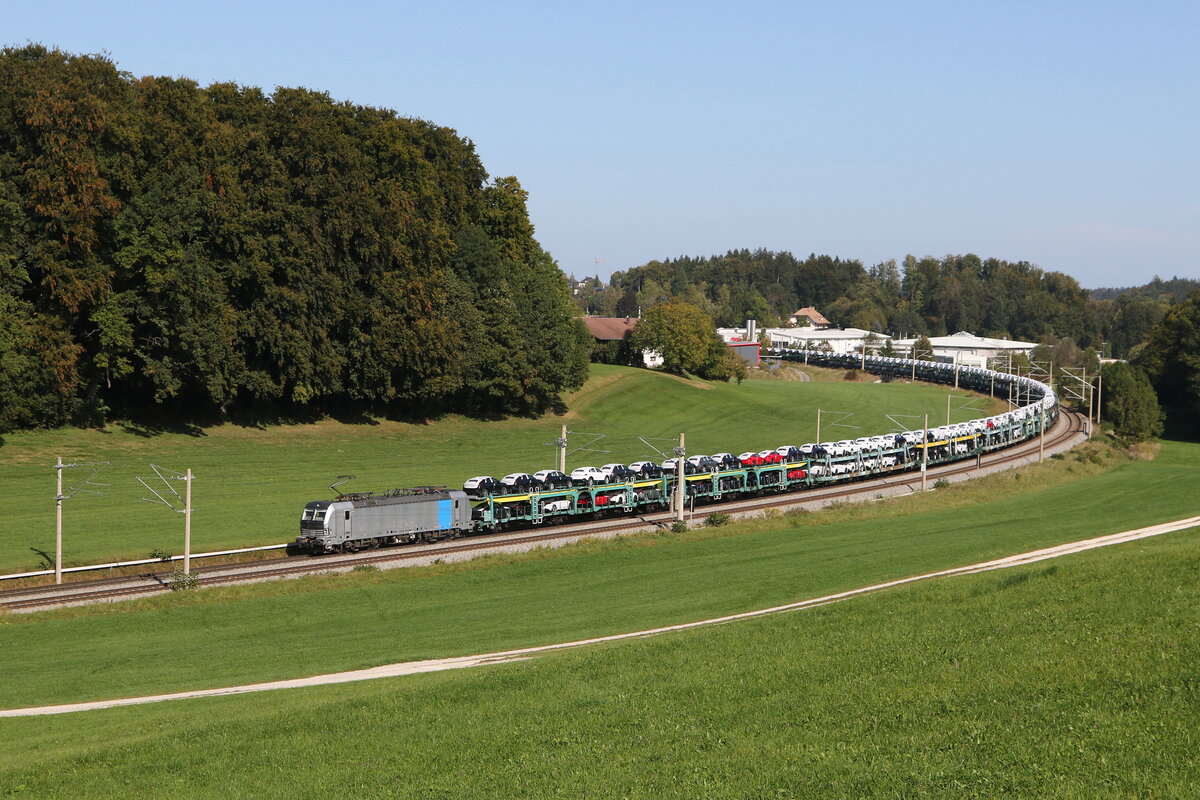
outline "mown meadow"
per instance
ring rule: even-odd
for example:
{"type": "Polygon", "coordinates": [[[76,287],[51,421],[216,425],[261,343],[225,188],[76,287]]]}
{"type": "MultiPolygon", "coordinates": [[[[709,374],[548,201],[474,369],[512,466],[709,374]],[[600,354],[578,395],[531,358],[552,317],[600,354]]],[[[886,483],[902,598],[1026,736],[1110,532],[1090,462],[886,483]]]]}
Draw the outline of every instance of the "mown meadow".
{"type": "MultiPolygon", "coordinates": [[[[1194,669],[1200,647],[1200,528],[1027,567],[920,583],[807,611],[541,656],[515,664],[344,685],[0,721],[0,797],[149,797],[547,797],[1189,797],[1200,779],[1194,758],[1200,726],[1200,688],[1194,669]]],[[[558,549],[386,572],[360,571],[24,615],[0,614],[0,646],[7,680],[0,686],[0,707],[9,708],[215,687],[587,638],[767,607],[1041,547],[1200,514],[1200,444],[1170,440],[1130,455],[1100,439],[1038,465],[902,499],[764,516],[730,525],[586,542],[558,549]]],[[[629,389],[645,390],[645,402],[702,392],[715,429],[744,430],[732,417],[754,396],[844,385],[763,380],[742,396],[639,374],[600,370],[573,408],[580,423],[635,413],[629,389]]],[[[522,431],[537,454],[545,420],[498,423],[522,431]]],[[[863,398],[905,387],[850,383],[863,398]]],[[[783,432],[763,425],[754,428],[767,442],[783,432]]],[[[722,447],[696,433],[698,450],[722,447]]],[[[837,394],[814,404],[834,408],[837,394]]]]}
{"type": "MultiPolygon", "coordinates": [[[[0,794],[16,797],[254,797],[485,798],[500,797],[727,798],[894,797],[1191,797],[1200,781],[1200,687],[1194,666],[1200,656],[1200,537],[1192,530],[1022,568],[912,585],[803,612],[543,656],[518,664],[312,689],[131,707],[56,717],[0,720],[0,794]]],[[[40,676],[11,675],[23,695],[45,700],[82,675],[49,663],[40,676]]],[[[484,590],[473,607],[452,599],[442,622],[471,626],[495,599],[484,590]]],[[[843,544],[804,574],[849,573],[860,559],[843,544]]],[[[712,563],[703,595],[716,598],[747,582],[712,563]]],[[[670,550],[682,562],[715,540],[640,549],[639,560],[670,550]]],[[[176,609],[163,612],[201,636],[205,625],[176,609]]],[[[578,568],[603,568],[595,553],[566,558],[578,568]]],[[[640,572],[612,587],[614,593],[639,592],[640,572]]],[[[204,659],[210,643],[177,644],[194,659],[204,659]]],[[[147,653],[126,653],[126,668],[138,673],[147,653]]],[[[517,565],[470,574],[515,577],[517,565]]],[[[393,619],[391,639],[403,640],[410,626],[393,619]]],[[[530,619],[527,624],[566,630],[562,621],[530,619]]],[[[901,540],[893,548],[902,563],[913,563],[901,540]]],[[[454,580],[431,577],[417,581],[432,589],[454,580]]],[[[599,629],[614,621],[611,608],[594,621],[599,629]]],[[[45,633],[61,643],[66,632],[49,625],[45,633]]],[[[276,657],[291,661],[297,651],[284,647],[276,657]]],[[[741,553],[757,553],[748,533],[741,553]]],[[[368,588],[346,588],[366,602],[368,588]]],[[[357,619],[381,611],[382,598],[357,619]]],[[[514,600],[532,588],[517,582],[514,600]]],[[[890,572],[877,562],[863,573],[890,572]]],[[[519,601],[510,616],[530,613],[519,601]]]]}
{"type": "MultiPolygon", "coordinates": [[[[193,469],[193,552],[282,543],[296,536],[300,509],[309,500],[330,497],[328,486],[340,474],[359,478],[344,488],[360,491],[433,484],[457,486],[471,476],[553,468],[557,452],[543,443],[554,441],[564,423],[573,431],[606,435],[591,447],[609,452],[581,452],[570,456],[569,467],[657,457],[638,436],[667,451],[680,432],[686,432],[689,452],[739,451],[802,443],[815,437],[817,409],[852,413],[841,427],[829,427],[841,415],[823,415],[822,438],[849,438],[896,429],[887,415],[907,415],[908,427],[919,426],[922,413],[936,421],[945,419],[948,394],[955,394],[951,411],[956,422],[1002,408],[999,402],[932,385],[771,381],[750,380],[737,385],[680,379],[648,371],[596,365],[586,386],[569,398],[564,415],[494,421],[449,417],[420,424],[375,420],[253,427],[225,426],[172,432],[116,423],[100,430],[61,429],[4,435],[0,457],[0,573],[46,568],[54,555],[54,462],[59,455],[67,463],[112,462],[96,481],[110,485],[98,495],[81,493],[64,503],[64,562],[67,566],[182,552],[183,520],[164,506],[140,501],[151,496],[134,478],[153,475],[151,464],[179,471],[193,469]]],[[[63,471],[67,487],[79,483],[88,474],[82,468],[63,471]]],[[[570,436],[571,447],[584,446],[589,436],[570,436]]]]}
{"type": "Polygon", "coordinates": [[[1195,445],[1168,442],[1153,461],[1131,460],[1097,444],[1045,464],[912,498],[811,513],[795,513],[682,534],[650,534],[526,554],[497,556],[471,562],[382,572],[360,572],[230,588],[175,593],[142,601],[0,617],[0,641],[8,680],[0,685],[0,708],[222,686],[360,668],[393,662],[485,652],[625,632],[771,606],[1060,543],[1200,514],[1200,500],[1191,490],[1200,483],[1200,453],[1195,445]]]}

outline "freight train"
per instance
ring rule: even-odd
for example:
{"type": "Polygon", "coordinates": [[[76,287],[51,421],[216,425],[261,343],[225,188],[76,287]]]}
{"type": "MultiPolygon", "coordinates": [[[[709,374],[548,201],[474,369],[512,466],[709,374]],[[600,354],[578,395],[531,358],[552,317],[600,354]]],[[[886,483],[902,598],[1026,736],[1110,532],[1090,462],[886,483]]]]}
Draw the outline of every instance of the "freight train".
{"type": "MultiPolygon", "coordinates": [[[[694,505],[862,479],[977,457],[1040,435],[1055,420],[1060,406],[1051,387],[1033,379],[980,368],[880,356],[843,355],[778,348],[766,351],[769,356],[839,368],[866,370],[885,379],[913,378],[1006,395],[1018,406],[1011,411],[969,422],[836,442],[810,443],[735,455],[693,456],[684,464],[685,501],[694,505]]],[[[387,545],[455,538],[467,534],[666,509],[677,492],[677,473],[673,459],[659,467],[651,462],[579,468],[570,477],[551,470],[534,476],[516,472],[499,481],[486,475],[469,480],[462,491],[431,487],[346,495],[309,502],[303,510],[298,538],[288,546],[288,553],[350,552],[387,545]]]]}

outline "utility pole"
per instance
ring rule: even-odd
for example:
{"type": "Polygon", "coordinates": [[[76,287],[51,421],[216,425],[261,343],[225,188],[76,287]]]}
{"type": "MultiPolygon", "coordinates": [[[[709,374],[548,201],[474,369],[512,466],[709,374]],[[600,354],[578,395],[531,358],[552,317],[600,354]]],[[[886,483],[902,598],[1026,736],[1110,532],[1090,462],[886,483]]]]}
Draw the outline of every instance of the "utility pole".
{"type": "Polygon", "coordinates": [[[821,440],[820,432],[821,426],[821,417],[822,411],[819,407],[817,410],[816,437],[815,442],[820,444],[821,440]]]}
{"type": "Polygon", "coordinates": [[[1087,436],[1092,436],[1093,386],[1086,373],[1086,367],[1074,368],[1060,367],[1060,387],[1063,400],[1069,398],[1079,402],[1076,408],[1082,408],[1086,403],[1088,416],[1087,427],[1087,436]]]}
{"type": "Polygon", "coordinates": [[[946,425],[949,426],[951,422],[951,403],[953,395],[948,394],[947,404],[946,425]]]}
{"type": "Polygon", "coordinates": [[[572,434],[591,437],[587,442],[571,451],[572,453],[583,452],[608,453],[608,450],[591,448],[590,445],[594,444],[605,438],[607,434],[597,434],[581,432],[573,432],[568,430],[565,424],[560,427],[560,436],[553,441],[541,443],[545,446],[552,446],[557,449],[556,460],[559,471],[565,473],[568,451],[568,437],[572,434]]]}
{"type": "Polygon", "coordinates": [[[927,474],[929,438],[928,431],[928,414],[924,414],[924,428],[922,434],[923,439],[921,473],[921,492],[927,491],[927,474]]]}
{"type": "Polygon", "coordinates": [[[558,471],[565,473],[566,471],[567,430],[567,426],[565,424],[561,426],[561,434],[557,442],[559,452],[558,455],[558,471]]]}
{"type": "Polygon", "coordinates": [[[190,543],[191,515],[192,507],[191,503],[192,481],[193,477],[191,469],[189,467],[186,471],[185,482],[185,531],[184,554],[184,575],[190,575],[190,543]]]}
{"type": "Polygon", "coordinates": [[[1040,410],[1040,425],[1039,448],[1039,463],[1044,462],[1044,448],[1046,429],[1046,417],[1044,405],[1042,406],[1040,410]]]}
{"type": "Polygon", "coordinates": [[[62,475],[63,465],[61,457],[57,457],[56,466],[56,544],[55,567],[55,584],[62,584],[62,505],[64,497],[62,491],[62,475]]]}
{"type": "Polygon", "coordinates": [[[1099,427],[1102,404],[1102,373],[1100,373],[1098,377],[1096,409],[1096,421],[1097,425],[1099,427]]]}
{"type": "Polygon", "coordinates": [[[676,450],[676,510],[675,517],[677,521],[684,521],[685,499],[685,471],[684,467],[686,450],[685,445],[685,435],[681,432],[679,436],[679,444],[676,450]]]}
{"type": "Polygon", "coordinates": [[[71,498],[81,491],[91,494],[99,494],[97,490],[85,488],[89,486],[105,487],[109,485],[96,483],[92,480],[109,465],[109,462],[81,463],[64,464],[61,457],[57,457],[55,466],[56,474],[56,533],[55,556],[55,584],[62,584],[62,519],[63,501],[71,498]],[[63,470],[76,467],[91,467],[91,474],[77,485],[70,488],[69,494],[64,494],[63,487],[63,470]]]}
{"type": "Polygon", "coordinates": [[[954,388],[957,389],[959,388],[959,354],[956,350],[955,354],[954,367],[954,373],[955,379],[954,388]]]}
{"type": "Polygon", "coordinates": [[[1094,388],[1090,381],[1088,383],[1088,436],[1090,437],[1092,433],[1092,420],[1093,410],[1094,388]]]}
{"type": "Polygon", "coordinates": [[[162,481],[163,489],[161,493],[146,481],[154,480],[148,477],[135,476],[136,480],[153,495],[156,499],[142,498],[143,501],[162,504],[174,512],[183,514],[185,522],[183,568],[184,575],[190,575],[190,535],[192,506],[191,499],[192,482],[194,477],[190,468],[183,473],[150,464],[157,480],[162,481]],[[182,499],[170,482],[180,480],[185,481],[185,493],[182,499]],[[173,496],[174,501],[167,499],[166,494],[173,496]],[[183,508],[177,508],[175,503],[181,503],[183,508]]]}

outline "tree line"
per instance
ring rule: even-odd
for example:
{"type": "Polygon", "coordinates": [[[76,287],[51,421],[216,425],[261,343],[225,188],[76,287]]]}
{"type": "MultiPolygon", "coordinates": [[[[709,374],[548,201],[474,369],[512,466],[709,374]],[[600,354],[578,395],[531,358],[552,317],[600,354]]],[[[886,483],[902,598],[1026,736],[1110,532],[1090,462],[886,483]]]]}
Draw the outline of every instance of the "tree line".
{"type": "Polygon", "coordinates": [[[1149,329],[1143,341],[1138,343],[1130,360],[1113,362],[1103,365],[1103,414],[1113,425],[1116,433],[1134,440],[1156,437],[1164,431],[1164,421],[1173,420],[1176,434],[1193,437],[1200,435],[1200,290],[1194,290],[1184,298],[1169,305],[1149,329]]]}
{"type": "Polygon", "coordinates": [[[324,93],[303,88],[258,89],[224,82],[202,87],[185,78],[132,77],[104,56],[69,54],[34,45],[0,50],[0,429],[99,422],[110,416],[197,421],[363,412],[419,417],[452,411],[476,414],[539,413],[586,378],[589,338],[577,318],[562,272],[537,242],[526,209],[526,193],[514,176],[490,180],[471,143],[453,130],[383,109],[335,101],[324,93]]]}
{"type": "Polygon", "coordinates": [[[1155,279],[1142,290],[1104,290],[1101,296],[1082,288],[1073,277],[1022,261],[1014,262],[968,254],[940,258],[907,256],[900,264],[891,260],[868,267],[858,260],[814,254],[802,259],[790,253],[760,250],[733,250],[721,256],[680,258],[654,261],[614,275],[607,284],[597,278],[584,279],[576,287],[576,301],[585,312],[630,317],[672,296],[703,309],[719,326],[732,327],[754,318],[764,327],[779,324],[799,307],[814,306],[835,324],[899,336],[941,336],[964,330],[988,336],[1037,342],[1068,337],[1080,347],[1120,358],[1128,357],[1183,290],[1200,288],[1196,281],[1155,279]]]}
{"type": "MultiPolygon", "coordinates": [[[[686,318],[704,319],[723,327],[739,327],[747,319],[757,319],[763,327],[779,325],[800,306],[815,306],[836,325],[917,338],[919,350],[932,352],[927,338],[965,330],[985,335],[1040,343],[1032,355],[1035,360],[1098,371],[1100,355],[1123,360],[1104,366],[1104,412],[1119,434],[1137,440],[1162,433],[1165,407],[1189,429],[1200,419],[1200,282],[1184,278],[1155,279],[1140,287],[1086,291],[1072,277],[1024,263],[982,258],[973,255],[917,258],[909,255],[900,265],[890,261],[867,268],[860,262],[819,254],[800,259],[787,252],[737,250],[707,258],[686,257],[656,261],[613,275],[608,284],[594,277],[575,283],[575,301],[583,311],[602,315],[639,316],[649,323],[642,338],[672,349],[686,318]]],[[[714,357],[693,356],[686,367],[670,364],[676,371],[702,372],[702,363],[716,376],[714,357]]]]}

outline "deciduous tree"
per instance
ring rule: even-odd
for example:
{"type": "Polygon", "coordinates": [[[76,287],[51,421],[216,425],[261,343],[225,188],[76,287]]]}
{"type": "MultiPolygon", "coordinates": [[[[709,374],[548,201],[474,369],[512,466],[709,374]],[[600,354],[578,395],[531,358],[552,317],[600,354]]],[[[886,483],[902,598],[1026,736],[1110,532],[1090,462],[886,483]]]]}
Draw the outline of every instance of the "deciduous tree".
{"type": "Polygon", "coordinates": [[[1140,441],[1161,435],[1163,428],[1163,415],[1156,395],[1144,371],[1137,367],[1120,362],[1106,364],[1102,371],[1104,389],[1102,415],[1112,422],[1114,430],[1117,434],[1132,441],[1140,441]]]}
{"type": "Polygon", "coordinates": [[[663,356],[663,369],[678,374],[692,373],[698,374],[716,363],[725,347],[715,332],[713,321],[697,307],[677,300],[672,300],[652,306],[644,312],[638,324],[631,334],[631,346],[636,350],[655,350],[663,356]]]}

